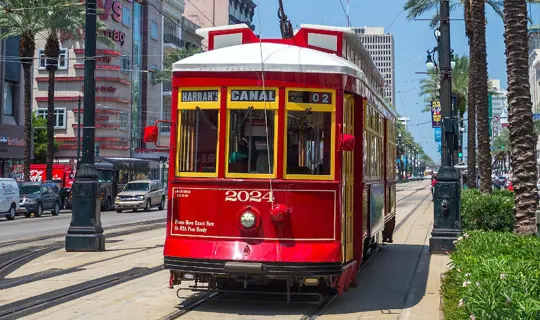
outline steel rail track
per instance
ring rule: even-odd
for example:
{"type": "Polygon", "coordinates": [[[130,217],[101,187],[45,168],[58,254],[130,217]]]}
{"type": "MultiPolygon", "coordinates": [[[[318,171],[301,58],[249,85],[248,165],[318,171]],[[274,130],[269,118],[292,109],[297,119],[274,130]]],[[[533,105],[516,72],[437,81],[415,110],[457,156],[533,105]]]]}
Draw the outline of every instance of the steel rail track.
{"type": "Polygon", "coordinates": [[[151,268],[145,268],[141,270],[129,270],[116,275],[108,276],[99,279],[93,280],[86,284],[74,286],[19,301],[0,307],[0,319],[11,319],[36,313],[42,310],[59,305],[59,304],[79,298],[86,295],[96,292],[136,279],[152,274],[159,271],[163,270],[163,266],[158,266],[151,268]]]}
{"type": "Polygon", "coordinates": [[[399,200],[396,201],[396,204],[408,198],[413,195],[422,190],[423,190],[427,189],[425,187],[423,188],[418,188],[413,192],[404,197],[399,199],[399,200]]]}
{"type": "Polygon", "coordinates": [[[185,305],[184,304],[180,304],[177,311],[173,312],[166,316],[160,319],[163,320],[172,320],[177,319],[183,316],[199,306],[220,295],[222,293],[218,292],[214,292],[204,295],[185,305]]]}
{"type": "MultiPolygon", "coordinates": [[[[64,243],[60,243],[54,244],[54,243],[45,247],[36,247],[8,252],[0,255],[0,261],[4,260],[2,257],[16,256],[10,259],[0,264],[0,280],[26,263],[41,255],[43,255],[53,251],[58,250],[64,247],[64,243]]],[[[105,238],[117,237],[161,228],[165,226],[165,223],[158,222],[150,225],[138,228],[105,234],[105,238]]]]}

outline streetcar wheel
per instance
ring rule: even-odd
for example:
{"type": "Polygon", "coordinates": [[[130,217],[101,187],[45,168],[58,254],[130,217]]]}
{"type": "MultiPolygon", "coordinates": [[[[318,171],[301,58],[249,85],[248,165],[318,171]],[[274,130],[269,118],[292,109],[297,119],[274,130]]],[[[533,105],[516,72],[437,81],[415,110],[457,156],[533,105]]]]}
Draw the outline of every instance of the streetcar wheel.
{"type": "Polygon", "coordinates": [[[8,213],[5,215],[8,220],[14,220],[16,215],[16,211],[14,206],[12,205],[8,213]]]}
{"type": "Polygon", "coordinates": [[[54,208],[51,212],[53,216],[58,216],[60,211],[60,206],[58,202],[55,202],[54,208]]]}
{"type": "Polygon", "coordinates": [[[159,206],[158,207],[159,210],[163,210],[165,205],[165,198],[162,198],[159,206]]]}

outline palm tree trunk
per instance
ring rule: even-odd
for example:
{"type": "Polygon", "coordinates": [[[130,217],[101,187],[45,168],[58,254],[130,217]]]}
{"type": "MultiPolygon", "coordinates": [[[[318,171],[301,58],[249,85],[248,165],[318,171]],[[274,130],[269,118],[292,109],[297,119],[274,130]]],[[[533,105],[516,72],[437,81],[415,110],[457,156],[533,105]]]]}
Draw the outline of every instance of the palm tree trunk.
{"type": "Polygon", "coordinates": [[[468,147],[467,154],[467,187],[470,188],[476,189],[477,185],[476,158],[476,107],[474,89],[474,79],[475,75],[474,73],[476,62],[473,49],[471,44],[473,43],[473,34],[470,3],[470,0],[464,0],[464,15],[466,34],[469,40],[469,65],[468,98],[467,96],[468,103],[467,110],[468,116],[468,120],[467,124],[468,128],[467,143],[468,147]]]}
{"type": "Polygon", "coordinates": [[[52,172],[52,168],[54,157],[54,130],[55,120],[54,107],[55,85],[55,68],[49,69],[48,84],[48,100],[47,123],[47,140],[46,163],[46,180],[53,180],[52,172]]]}
{"type": "Polygon", "coordinates": [[[472,22],[474,26],[474,41],[472,42],[475,58],[475,75],[474,84],[475,88],[474,92],[477,111],[478,163],[480,174],[480,190],[484,193],[490,193],[492,189],[492,182],[491,178],[492,170],[492,160],[490,148],[489,131],[489,126],[488,87],[486,41],[485,0],[473,0],[471,3],[471,12],[472,22]]]}
{"type": "Polygon", "coordinates": [[[23,63],[24,81],[24,138],[25,142],[24,151],[24,162],[23,167],[24,181],[30,181],[30,168],[32,147],[33,143],[32,138],[32,108],[31,104],[32,84],[32,79],[31,74],[32,70],[32,64],[23,63]]]}
{"type": "Polygon", "coordinates": [[[533,234],[537,231],[535,214],[538,204],[536,190],[537,167],[536,167],[534,130],[532,116],[532,106],[528,74],[527,9],[525,0],[504,0],[505,41],[506,48],[508,83],[509,120],[511,148],[511,160],[515,197],[515,223],[514,232],[522,234],[533,234]]]}
{"type": "Polygon", "coordinates": [[[32,74],[33,58],[35,50],[34,34],[22,34],[20,37],[19,44],[20,58],[24,73],[24,138],[25,142],[24,153],[24,162],[23,167],[24,181],[30,181],[30,167],[33,141],[32,140],[32,107],[31,103],[32,85],[32,74]]]}

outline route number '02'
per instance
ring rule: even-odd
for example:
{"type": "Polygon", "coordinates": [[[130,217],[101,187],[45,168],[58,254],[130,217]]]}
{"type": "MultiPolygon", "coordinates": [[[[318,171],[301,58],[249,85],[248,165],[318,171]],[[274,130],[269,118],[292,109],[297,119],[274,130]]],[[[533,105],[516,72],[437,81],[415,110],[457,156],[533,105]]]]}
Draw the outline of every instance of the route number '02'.
{"type": "Polygon", "coordinates": [[[263,200],[267,202],[274,202],[274,197],[272,192],[268,192],[263,195],[263,193],[259,191],[241,191],[227,190],[225,194],[225,201],[238,202],[236,201],[243,202],[262,202],[263,200]]]}

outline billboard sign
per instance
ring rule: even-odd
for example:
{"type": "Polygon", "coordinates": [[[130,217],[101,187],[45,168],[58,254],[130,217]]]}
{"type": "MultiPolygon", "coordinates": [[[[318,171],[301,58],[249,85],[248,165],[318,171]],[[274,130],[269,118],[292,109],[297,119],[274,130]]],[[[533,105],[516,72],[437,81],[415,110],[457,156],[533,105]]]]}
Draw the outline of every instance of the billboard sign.
{"type": "Polygon", "coordinates": [[[441,110],[440,101],[432,101],[431,104],[432,127],[433,128],[439,128],[441,127],[442,117],[441,110]]]}

